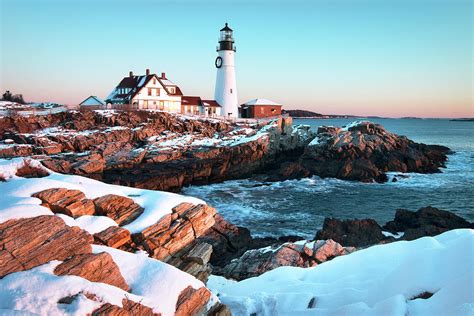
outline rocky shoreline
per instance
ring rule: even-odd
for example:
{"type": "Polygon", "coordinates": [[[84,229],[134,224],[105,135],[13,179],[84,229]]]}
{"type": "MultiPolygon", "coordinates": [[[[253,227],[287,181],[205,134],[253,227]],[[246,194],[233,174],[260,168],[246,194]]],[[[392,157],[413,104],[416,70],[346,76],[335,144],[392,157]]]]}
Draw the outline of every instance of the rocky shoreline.
{"type": "Polygon", "coordinates": [[[46,167],[57,172],[82,175],[108,183],[148,189],[179,192],[183,186],[211,184],[227,180],[258,177],[268,181],[278,181],[308,177],[313,175],[366,182],[387,182],[386,172],[416,173],[435,173],[444,168],[450,149],[443,146],[418,144],[405,137],[388,132],[382,126],[369,122],[355,122],[343,128],[329,127],[320,127],[315,134],[305,125],[292,126],[292,118],[282,118],[261,124],[253,123],[229,124],[220,120],[190,118],[163,112],[151,112],[75,111],[35,117],[0,117],[0,138],[4,143],[0,148],[0,157],[6,158],[28,156],[41,160],[46,167]]]}
{"type": "Polygon", "coordinates": [[[233,125],[217,120],[183,117],[161,112],[66,112],[40,117],[0,117],[0,157],[11,159],[2,161],[0,178],[5,194],[0,212],[0,279],[17,292],[15,278],[32,274],[36,281],[41,274],[62,282],[69,276],[79,277],[87,285],[76,286],[47,308],[54,310],[87,302],[91,315],[154,315],[158,309],[164,314],[189,315],[229,315],[230,311],[205,286],[211,274],[239,281],[254,277],[283,266],[314,267],[330,260],[376,245],[437,235],[453,229],[474,228],[473,224],[450,212],[428,207],[415,211],[397,210],[394,220],[382,226],[373,219],[339,221],[329,217],[311,241],[297,236],[253,238],[248,229],[231,224],[212,207],[197,199],[154,190],[178,192],[183,186],[208,184],[227,180],[254,177],[268,181],[297,179],[314,175],[366,182],[386,182],[388,171],[429,173],[438,172],[444,167],[450,150],[446,147],[420,144],[386,131],[382,126],[368,122],[358,122],[342,128],[322,127],[315,133],[306,126],[292,126],[291,119],[280,118],[261,125],[248,123],[233,125]],[[177,284],[163,275],[153,281],[167,280],[160,286],[174,288],[173,296],[168,298],[141,290],[145,280],[124,268],[132,262],[143,262],[147,269],[157,266],[175,275],[177,284]],[[156,303],[156,297],[170,301],[165,310],[156,303]],[[94,290],[96,283],[106,283],[114,289],[101,288],[94,290]]]}

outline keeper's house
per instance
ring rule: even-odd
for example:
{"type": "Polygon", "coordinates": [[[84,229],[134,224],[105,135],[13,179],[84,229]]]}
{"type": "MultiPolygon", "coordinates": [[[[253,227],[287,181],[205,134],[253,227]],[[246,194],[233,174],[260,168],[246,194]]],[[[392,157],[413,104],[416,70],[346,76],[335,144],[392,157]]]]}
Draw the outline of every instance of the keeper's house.
{"type": "Polygon", "coordinates": [[[272,101],[265,99],[254,99],[245,103],[240,106],[241,118],[261,118],[272,117],[281,115],[282,105],[272,101]]]}
{"type": "Polygon", "coordinates": [[[129,76],[122,79],[118,85],[114,89],[105,100],[107,104],[107,108],[128,109],[154,109],[177,113],[181,112],[182,93],[179,87],[168,79],[164,73],[159,76],[155,74],[151,74],[148,68],[145,75],[135,75],[130,71],[129,76]]]}

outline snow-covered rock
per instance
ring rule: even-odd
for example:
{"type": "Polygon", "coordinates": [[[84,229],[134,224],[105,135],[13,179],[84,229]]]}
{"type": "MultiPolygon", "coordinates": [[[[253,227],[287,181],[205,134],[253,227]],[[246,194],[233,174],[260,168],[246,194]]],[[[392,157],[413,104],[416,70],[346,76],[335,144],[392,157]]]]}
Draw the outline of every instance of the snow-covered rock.
{"type": "Polygon", "coordinates": [[[411,241],[401,241],[372,247],[339,257],[312,268],[281,267],[257,277],[238,282],[230,282],[220,277],[211,276],[208,285],[219,297],[222,302],[230,307],[234,315],[247,315],[255,313],[259,315],[387,315],[472,315],[474,311],[474,229],[459,229],[449,231],[435,237],[426,237],[411,241]]]}

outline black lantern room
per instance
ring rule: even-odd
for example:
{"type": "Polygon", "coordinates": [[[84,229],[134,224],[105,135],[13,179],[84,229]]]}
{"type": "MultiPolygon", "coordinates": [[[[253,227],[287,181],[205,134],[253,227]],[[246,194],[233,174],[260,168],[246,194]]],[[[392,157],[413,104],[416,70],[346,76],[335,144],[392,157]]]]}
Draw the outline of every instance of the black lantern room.
{"type": "Polygon", "coordinates": [[[228,26],[228,23],[225,23],[225,27],[220,30],[220,32],[219,45],[217,49],[218,51],[225,50],[231,50],[236,51],[236,48],[234,44],[233,34],[233,30],[228,26]]]}

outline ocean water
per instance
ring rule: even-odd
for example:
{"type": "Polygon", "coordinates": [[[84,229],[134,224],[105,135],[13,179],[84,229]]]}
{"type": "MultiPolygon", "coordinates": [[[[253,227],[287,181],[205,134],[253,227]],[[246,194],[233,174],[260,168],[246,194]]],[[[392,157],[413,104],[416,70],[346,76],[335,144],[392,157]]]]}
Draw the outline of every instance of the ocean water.
{"type": "MultiPolygon", "coordinates": [[[[342,219],[361,218],[373,218],[381,224],[393,219],[396,209],[401,208],[412,210],[428,205],[452,211],[469,220],[474,222],[474,122],[460,122],[441,119],[369,119],[382,125],[389,131],[406,136],[417,142],[444,145],[449,147],[457,153],[449,156],[447,167],[437,174],[408,174],[408,178],[399,178],[398,182],[381,184],[346,181],[335,179],[322,179],[315,177],[299,180],[289,180],[268,185],[252,180],[234,180],[212,185],[187,187],[183,190],[184,194],[201,198],[214,207],[226,218],[236,224],[249,228],[254,236],[267,236],[298,235],[308,238],[314,237],[315,232],[321,228],[325,217],[333,217],[342,219]]],[[[316,130],[318,126],[325,125],[342,126],[355,120],[352,119],[295,119],[293,124],[307,124],[316,130]]]]}

